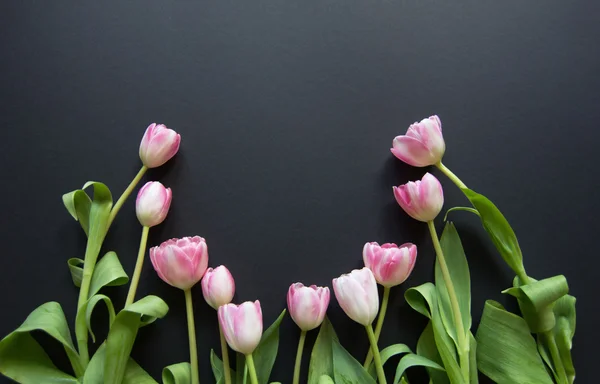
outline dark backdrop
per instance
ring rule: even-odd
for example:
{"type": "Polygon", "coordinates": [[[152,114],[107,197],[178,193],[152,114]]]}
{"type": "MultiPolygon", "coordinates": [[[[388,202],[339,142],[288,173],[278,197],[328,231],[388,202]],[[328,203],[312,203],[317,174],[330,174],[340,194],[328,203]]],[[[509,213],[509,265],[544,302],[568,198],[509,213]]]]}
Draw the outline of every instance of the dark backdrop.
{"type": "MultiPolygon", "coordinates": [[[[489,196],[506,214],[519,237],[529,274],[538,278],[564,273],[578,302],[578,325],[573,354],[580,384],[594,382],[597,306],[596,287],[599,263],[596,247],[598,205],[594,195],[600,183],[596,169],[600,107],[598,2],[361,1],[351,0],[289,1],[257,0],[253,1],[137,2],[0,1],[0,115],[3,182],[0,194],[2,218],[0,265],[1,337],[17,327],[34,307],[51,300],[60,301],[72,325],[78,292],[72,285],[65,260],[83,255],[85,236],[62,206],[61,195],[91,179],[106,182],[117,197],[139,169],[138,144],[146,126],[153,121],[165,123],[182,134],[181,150],[174,161],[147,174],[146,180],[158,179],[173,189],[173,204],[167,222],[150,232],[150,246],[172,237],[199,234],[208,240],[212,265],[227,264],[237,280],[236,302],[260,298],[267,326],[284,307],[287,287],[295,281],[329,286],[333,277],[360,266],[363,242],[415,242],[419,247],[418,264],[407,283],[393,291],[382,344],[405,342],[413,347],[426,321],[403,302],[404,289],[432,279],[433,252],[425,225],[409,219],[395,203],[390,187],[419,177],[427,170],[408,167],[389,154],[392,139],[414,121],[435,113],[442,118],[447,146],[445,161],[471,187],[489,196]]],[[[138,293],[161,295],[172,308],[166,318],[141,331],[132,355],[157,379],[163,366],[188,359],[183,293],[161,282],[147,262],[138,293]]],[[[474,319],[478,322],[485,298],[511,303],[499,292],[511,284],[512,277],[476,220],[465,212],[454,214],[471,265],[474,319]]],[[[113,227],[104,248],[116,250],[127,270],[132,271],[141,231],[130,198],[113,227]]],[[[202,382],[212,382],[208,350],[218,347],[216,314],[202,300],[200,289],[194,289],[202,382]]],[[[361,360],[368,344],[360,326],[346,318],[333,298],[329,314],[343,344],[361,360]]],[[[281,327],[281,348],[271,379],[290,383],[298,331],[288,316],[281,327]]],[[[466,203],[462,195],[442,176],[446,192],[446,208],[466,203]]],[[[126,288],[108,290],[122,306],[126,288]]],[[[64,357],[55,350],[59,366],[66,366],[64,357]]],[[[105,313],[93,323],[101,330],[105,313]]]]}

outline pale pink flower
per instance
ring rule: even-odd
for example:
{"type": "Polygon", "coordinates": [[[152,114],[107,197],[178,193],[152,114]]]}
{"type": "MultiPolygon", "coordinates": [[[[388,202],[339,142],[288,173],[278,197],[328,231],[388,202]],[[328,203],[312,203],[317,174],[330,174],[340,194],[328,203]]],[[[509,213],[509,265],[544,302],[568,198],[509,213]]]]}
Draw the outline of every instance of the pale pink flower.
{"type": "Polygon", "coordinates": [[[192,237],[186,237],[179,239],[172,239],[164,242],[159,246],[150,249],[150,258],[153,266],[160,278],[167,283],[175,287],[185,290],[189,289],[201,280],[207,268],[208,260],[208,252],[206,243],[204,238],[197,236],[192,237]]]}
{"type": "Polygon", "coordinates": [[[300,283],[295,283],[290,286],[287,296],[287,301],[288,309],[292,318],[301,330],[308,331],[316,328],[323,322],[330,299],[330,292],[328,287],[318,287],[314,285],[307,287],[300,283]]]}
{"type": "Polygon", "coordinates": [[[422,167],[435,164],[441,161],[445,151],[445,144],[442,132],[442,125],[438,116],[435,115],[410,125],[406,134],[398,136],[393,140],[393,147],[390,151],[399,159],[410,165],[418,167],[422,167]]]}
{"type": "Polygon", "coordinates": [[[180,144],[181,136],[173,130],[166,127],[165,125],[153,123],[147,128],[140,144],[139,155],[144,165],[149,168],[153,168],[161,166],[174,156],[178,151],[180,144]]]}
{"type": "Polygon", "coordinates": [[[225,266],[221,265],[216,268],[208,268],[202,279],[201,284],[203,295],[206,301],[212,308],[217,309],[221,306],[230,303],[235,293],[235,283],[233,277],[230,272],[225,266]]]}
{"type": "Polygon", "coordinates": [[[261,340],[263,328],[262,312],[259,300],[252,302],[245,302],[240,305],[228,304],[219,307],[218,312],[218,317],[221,328],[228,344],[232,349],[245,355],[252,353],[256,348],[261,340]]]}
{"type": "Polygon", "coordinates": [[[427,222],[433,220],[438,215],[442,208],[444,200],[443,191],[442,187],[438,179],[429,173],[426,173],[420,181],[409,182],[405,184],[393,188],[395,197],[398,203],[408,215],[415,219],[423,222],[427,222]]]}
{"type": "Polygon", "coordinates": [[[379,299],[376,281],[371,270],[365,267],[364,268],[355,270],[348,274],[341,275],[339,278],[333,279],[333,289],[337,300],[348,317],[357,322],[365,326],[371,325],[379,310],[379,299]]]}
{"type": "Polygon", "coordinates": [[[395,244],[391,243],[387,243],[380,246],[377,242],[369,242],[364,245],[363,252],[363,259],[366,267],[372,271],[377,282],[386,287],[390,287],[398,285],[404,282],[409,276],[412,271],[415,264],[417,253],[417,247],[411,243],[404,244],[399,247],[395,244]]]}

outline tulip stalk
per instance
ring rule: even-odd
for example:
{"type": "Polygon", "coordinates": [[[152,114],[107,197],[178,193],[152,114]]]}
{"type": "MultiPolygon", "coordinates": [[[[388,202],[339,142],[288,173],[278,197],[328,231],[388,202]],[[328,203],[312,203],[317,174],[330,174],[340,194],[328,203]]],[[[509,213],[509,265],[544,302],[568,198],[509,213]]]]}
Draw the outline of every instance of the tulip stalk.
{"type": "Polygon", "coordinates": [[[437,259],[439,263],[443,278],[447,288],[453,315],[457,337],[459,361],[463,377],[467,383],[469,380],[469,345],[466,336],[463,324],[456,293],[450,274],[438,237],[433,221],[429,221],[427,222],[434,247],[437,255],[437,259]]]}
{"type": "Polygon", "coordinates": [[[295,363],[294,373],[293,380],[293,384],[299,384],[299,380],[301,367],[302,356],[306,337],[307,332],[305,331],[301,331],[297,351],[295,363]]]}
{"type": "Polygon", "coordinates": [[[387,384],[384,372],[379,350],[377,345],[377,341],[374,334],[373,329],[371,324],[365,327],[367,332],[368,337],[371,345],[371,351],[372,349],[375,364],[378,378],[378,384],[387,384]]]}
{"type": "MultiPolygon", "coordinates": [[[[381,308],[378,317],[374,333],[376,342],[378,342],[382,330],[384,319],[387,309],[391,287],[384,287],[383,294],[382,302],[381,303],[381,308]]],[[[363,366],[367,371],[373,359],[373,353],[370,348],[363,366]]]]}
{"type": "Polygon", "coordinates": [[[223,371],[225,382],[225,384],[231,384],[231,377],[228,352],[228,347],[223,332],[221,325],[219,324],[220,342],[221,346],[222,356],[223,367],[223,371]]]}
{"type": "Polygon", "coordinates": [[[455,184],[461,189],[467,188],[467,187],[456,174],[455,174],[440,161],[441,162],[439,162],[435,164],[439,170],[443,173],[455,184]]]}
{"type": "Polygon", "coordinates": [[[258,380],[256,371],[253,358],[252,353],[250,353],[246,355],[246,363],[250,377],[251,384],[258,384],[258,380]]]}
{"type": "Polygon", "coordinates": [[[184,290],[185,296],[186,306],[187,320],[188,330],[189,344],[190,354],[191,376],[191,384],[199,384],[199,374],[198,367],[197,348],[195,326],[193,310],[193,305],[192,298],[191,289],[184,290]]]}
{"type": "Polygon", "coordinates": [[[122,194],[114,205],[111,211],[108,222],[108,226],[109,228],[122,206],[127,199],[133,191],[148,169],[144,164],[139,171],[122,194]]]}
{"type": "Polygon", "coordinates": [[[138,255],[135,267],[127,297],[125,305],[126,307],[134,302],[135,296],[139,282],[140,277],[144,262],[149,231],[150,228],[147,226],[143,226],[138,255]]]}

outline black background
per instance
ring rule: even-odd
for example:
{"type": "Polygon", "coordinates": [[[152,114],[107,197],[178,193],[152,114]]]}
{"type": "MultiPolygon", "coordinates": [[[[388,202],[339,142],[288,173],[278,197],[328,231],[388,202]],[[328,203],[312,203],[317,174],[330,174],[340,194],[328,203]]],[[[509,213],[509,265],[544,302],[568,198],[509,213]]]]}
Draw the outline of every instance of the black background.
{"type": "MultiPolygon", "coordinates": [[[[180,153],[167,165],[147,173],[146,180],[159,180],[173,189],[174,200],[167,222],[150,231],[150,246],[169,238],[200,234],[208,240],[211,265],[227,264],[237,281],[236,301],[261,299],[266,328],[283,308],[290,283],[330,285],[332,278],[361,266],[361,246],[367,241],[416,243],[419,247],[418,263],[408,283],[393,290],[382,345],[404,342],[413,347],[426,321],[403,302],[404,289],[432,279],[433,252],[425,225],[408,218],[396,204],[390,187],[419,177],[427,170],[408,167],[390,155],[391,141],[414,121],[435,113],[442,118],[447,146],[445,161],[470,187],[487,195],[503,210],[519,237],[529,275],[539,278],[565,273],[578,302],[578,327],[573,350],[579,383],[594,383],[597,335],[598,204],[594,198],[600,183],[597,172],[600,107],[598,2],[485,2],[324,0],[316,1],[256,1],[0,2],[0,115],[3,182],[0,194],[2,220],[0,264],[1,336],[16,328],[35,307],[47,301],[59,300],[72,326],[77,297],[65,260],[83,255],[85,236],[62,206],[61,195],[89,180],[104,181],[117,197],[139,169],[138,143],[149,122],[163,122],[183,135],[180,153]]],[[[132,356],[158,380],[162,367],[188,359],[183,293],[161,282],[147,262],[137,296],[156,293],[172,308],[166,318],[140,332],[132,356]]],[[[475,218],[464,212],[454,215],[471,265],[474,319],[478,322],[485,298],[513,303],[499,292],[511,284],[511,276],[475,218]]],[[[127,271],[132,271],[141,231],[130,199],[115,222],[103,249],[117,251],[127,271]]],[[[204,303],[198,286],[194,291],[202,383],[211,382],[209,348],[218,348],[216,313],[204,303]]],[[[344,346],[362,361],[368,342],[360,326],[345,317],[333,298],[329,314],[344,346]]],[[[289,316],[282,325],[280,351],[271,380],[290,383],[298,332],[289,316]]],[[[445,186],[446,208],[467,203],[453,185],[435,170],[445,186]]],[[[126,288],[108,290],[122,306],[126,288]]],[[[101,330],[106,319],[103,312],[93,324],[101,330]]],[[[69,365],[55,347],[59,367],[69,365]]],[[[307,346],[311,346],[317,332],[310,332],[307,346]]],[[[306,349],[304,370],[306,374],[309,353],[306,349]]]]}

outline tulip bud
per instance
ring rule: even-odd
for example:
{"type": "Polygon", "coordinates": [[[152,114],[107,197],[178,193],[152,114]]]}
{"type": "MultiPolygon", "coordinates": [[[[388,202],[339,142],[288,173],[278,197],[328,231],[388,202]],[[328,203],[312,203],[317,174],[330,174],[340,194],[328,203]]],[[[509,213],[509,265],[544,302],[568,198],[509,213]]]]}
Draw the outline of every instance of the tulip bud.
{"type": "Polygon", "coordinates": [[[422,167],[435,164],[441,161],[445,151],[445,144],[442,133],[442,125],[439,117],[434,115],[418,123],[416,122],[409,127],[406,135],[397,136],[393,141],[393,147],[390,151],[399,159],[410,165],[418,167],[422,167]]]}
{"type": "Polygon", "coordinates": [[[233,298],[235,291],[235,282],[229,270],[224,266],[220,266],[216,268],[208,268],[201,282],[203,295],[206,301],[212,308],[217,309],[221,306],[230,303],[233,298]]]}
{"type": "Polygon", "coordinates": [[[189,289],[201,280],[207,268],[208,260],[208,255],[207,246],[204,238],[197,236],[192,237],[185,237],[181,239],[173,239],[163,242],[160,246],[151,248],[149,252],[151,261],[154,268],[161,279],[172,286],[185,290],[189,289]]]}
{"type": "Polygon", "coordinates": [[[342,275],[339,278],[333,279],[333,287],[336,299],[348,317],[357,322],[365,326],[371,325],[377,314],[379,309],[379,300],[376,282],[373,274],[371,270],[365,267],[359,270],[353,270],[351,273],[342,275]]]}
{"type": "Polygon", "coordinates": [[[218,308],[218,317],[220,325],[228,345],[234,350],[243,354],[247,355],[253,352],[256,348],[261,340],[263,328],[262,313],[260,303],[258,300],[254,302],[246,302],[240,305],[230,304],[223,305],[218,308]]]}
{"type": "Polygon", "coordinates": [[[287,304],[291,317],[301,330],[308,331],[317,327],[323,322],[330,299],[330,292],[328,287],[318,287],[314,285],[307,287],[300,283],[295,283],[290,286],[287,297],[287,304]]]}
{"type": "Polygon", "coordinates": [[[140,159],[146,167],[153,168],[161,166],[174,156],[178,151],[180,144],[181,137],[173,130],[166,127],[165,125],[161,124],[152,123],[146,130],[141,142],[139,152],[140,159]]]}
{"type": "Polygon", "coordinates": [[[424,222],[432,221],[438,215],[442,208],[444,200],[443,191],[442,187],[438,179],[429,173],[426,173],[420,181],[410,182],[406,184],[393,188],[395,197],[398,203],[408,215],[417,220],[424,222]]]}
{"type": "Polygon", "coordinates": [[[169,210],[172,198],[172,193],[170,188],[166,188],[159,182],[148,182],[139,190],[136,202],[136,214],[139,221],[142,225],[150,227],[155,226],[163,222],[165,219],[169,210]]]}
{"type": "Polygon", "coordinates": [[[377,242],[365,243],[363,250],[363,259],[366,267],[372,271],[377,282],[385,287],[392,287],[403,283],[409,276],[413,269],[416,260],[417,252],[417,247],[411,243],[404,244],[399,247],[395,244],[391,243],[387,243],[380,246],[377,242]]]}

